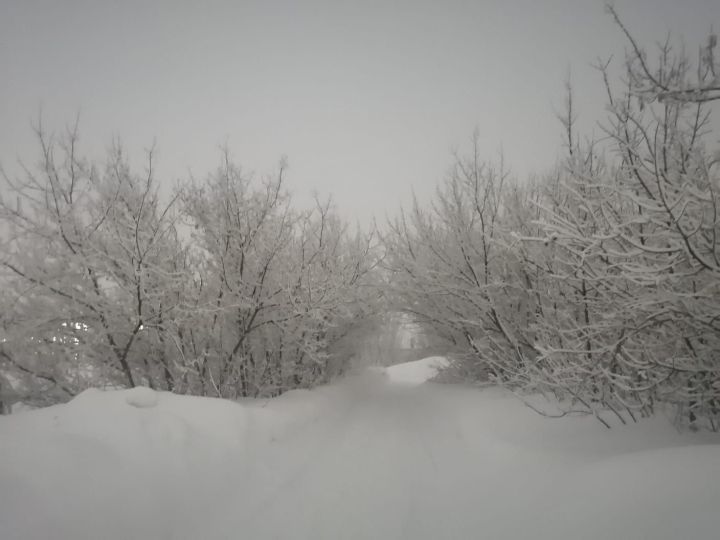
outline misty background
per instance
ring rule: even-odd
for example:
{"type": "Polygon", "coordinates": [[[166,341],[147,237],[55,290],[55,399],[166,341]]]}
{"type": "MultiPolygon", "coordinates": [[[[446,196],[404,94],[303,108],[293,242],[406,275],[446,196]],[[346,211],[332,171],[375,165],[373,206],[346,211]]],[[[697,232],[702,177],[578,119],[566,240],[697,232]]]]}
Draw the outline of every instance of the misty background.
{"type": "MultiPolygon", "coordinates": [[[[41,111],[46,129],[59,132],[79,114],[82,152],[100,161],[113,138],[120,137],[133,163],[142,166],[143,150],[156,142],[157,176],[168,187],[191,173],[201,178],[217,166],[223,144],[245,168],[262,173],[272,171],[283,155],[289,159],[288,187],[301,205],[316,191],[323,196],[331,192],[345,217],[366,224],[395,212],[414,190],[423,199],[431,194],[451,163],[451,152],[465,148],[476,127],[484,159],[495,159],[502,149],[506,162],[520,178],[552,167],[559,153],[562,131],[555,114],[562,109],[563,83],[571,72],[580,132],[590,134],[603,111],[604,95],[601,76],[590,64],[613,53],[620,67],[626,43],[599,0],[402,2],[238,2],[4,1],[0,7],[0,162],[10,174],[18,171],[18,157],[34,165],[36,144],[30,125],[41,111]]],[[[695,51],[693,38],[703,39],[719,9],[715,0],[615,2],[638,42],[651,45],[670,31],[695,51]]]]}

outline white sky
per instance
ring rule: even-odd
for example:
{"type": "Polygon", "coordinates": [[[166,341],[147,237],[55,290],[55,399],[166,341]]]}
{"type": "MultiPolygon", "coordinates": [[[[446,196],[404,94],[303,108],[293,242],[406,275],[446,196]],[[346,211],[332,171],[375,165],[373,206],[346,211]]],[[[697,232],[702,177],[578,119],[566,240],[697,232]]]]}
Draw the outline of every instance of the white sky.
{"type": "MultiPolygon", "coordinates": [[[[157,141],[160,175],[168,185],[191,172],[202,177],[218,164],[218,147],[227,142],[240,164],[259,173],[272,171],[282,154],[290,158],[289,187],[301,201],[313,191],[333,193],[339,207],[350,218],[368,222],[374,213],[380,217],[408,201],[412,188],[421,196],[429,194],[451,163],[451,151],[466,144],[477,126],[486,156],[493,159],[501,148],[514,171],[521,176],[553,165],[562,133],[554,115],[562,102],[564,79],[571,68],[582,124],[591,130],[603,107],[601,81],[590,65],[598,56],[621,55],[626,43],[603,10],[603,0],[487,0],[440,2],[359,2],[142,1],[0,0],[0,162],[11,171],[19,157],[35,160],[30,124],[42,105],[45,124],[58,131],[80,111],[82,139],[90,155],[100,156],[115,135],[120,136],[131,154],[139,158],[144,148],[157,141]]],[[[649,46],[671,30],[691,44],[714,25],[720,28],[720,3],[716,0],[617,0],[615,5],[640,42],[649,46]]]]}

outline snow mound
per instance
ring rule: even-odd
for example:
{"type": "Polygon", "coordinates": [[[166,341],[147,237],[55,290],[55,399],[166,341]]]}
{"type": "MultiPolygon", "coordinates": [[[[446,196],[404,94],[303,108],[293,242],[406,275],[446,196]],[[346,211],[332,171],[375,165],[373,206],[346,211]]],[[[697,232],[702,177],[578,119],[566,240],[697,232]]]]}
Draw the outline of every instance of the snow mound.
{"type": "Polygon", "coordinates": [[[428,357],[423,359],[390,366],[386,368],[386,374],[391,382],[402,384],[414,385],[421,384],[431,379],[437,375],[439,371],[449,365],[449,360],[444,357],[437,356],[433,357],[428,357]]]}
{"type": "Polygon", "coordinates": [[[155,407],[158,403],[158,394],[153,390],[146,387],[136,387],[126,391],[126,395],[125,400],[128,405],[139,408],[150,408],[155,407]]]}

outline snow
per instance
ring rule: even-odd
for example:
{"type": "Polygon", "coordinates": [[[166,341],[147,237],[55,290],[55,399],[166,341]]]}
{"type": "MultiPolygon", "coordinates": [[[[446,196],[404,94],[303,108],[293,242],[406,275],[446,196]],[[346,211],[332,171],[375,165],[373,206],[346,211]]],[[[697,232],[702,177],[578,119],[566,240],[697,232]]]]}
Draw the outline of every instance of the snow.
{"type": "Polygon", "coordinates": [[[714,434],[678,433],[662,416],[608,431],[591,417],[551,419],[539,416],[500,389],[481,390],[422,382],[443,362],[427,359],[354,376],[337,384],[310,391],[293,391],[273,400],[248,400],[238,403],[217,399],[180,396],[144,389],[117,391],[88,390],[67,404],[0,418],[0,535],[4,539],[154,538],[351,539],[389,538],[398,539],[479,538],[504,539],[716,539],[720,528],[720,445],[720,438],[714,434]]]}
{"type": "Polygon", "coordinates": [[[398,364],[385,368],[385,372],[391,381],[397,383],[414,385],[424,383],[437,375],[440,369],[448,366],[449,362],[445,357],[434,356],[415,361],[398,364]]]}
{"type": "Polygon", "coordinates": [[[158,397],[156,392],[150,388],[142,387],[137,387],[126,391],[126,402],[130,405],[139,408],[146,408],[155,407],[158,402],[158,397]]]}

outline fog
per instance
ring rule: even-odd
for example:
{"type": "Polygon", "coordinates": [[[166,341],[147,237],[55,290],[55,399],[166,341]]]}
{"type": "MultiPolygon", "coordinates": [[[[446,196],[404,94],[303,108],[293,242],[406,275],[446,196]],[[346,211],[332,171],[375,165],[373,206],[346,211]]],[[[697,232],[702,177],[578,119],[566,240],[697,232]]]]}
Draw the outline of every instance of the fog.
{"type": "MultiPolygon", "coordinates": [[[[381,218],[409,200],[413,189],[421,198],[430,195],[450,164],[452,151],[466,147],[476,127],[485,159],[496,158],[502,150],[513,171],[521,178],[554,165],[563,133],[554,115],[562,106],[563,85],[570,72],[575,91],[578,121],[585,132],[592,131],[601,113],[604,96],[600,76],[591,65],[597,57],[622,56],[625,43],[599,0],[446,2],[154,2],[10,1],[0,5],[0,162],[8,171],[18,171],[17,158],[33,163],[36,157],[31,125],[41,112],[46,128],[60,133],[79,113],[83,151],[100,158],[115,137],[121,138],[131,158],[142,164],[143,149],[156,143],[157,173],[167,187],[191,173],[202,177],[219,163],[219,146],[228,145],[237,161],[258,174],[271,171],[283,155],[289,158],[288,186],[300,202],[309,200],[313,192],[333,193],[340,209],[348,218],[368,224],[374,215],[381,218]]],[[[651,44],[671,30],[692,48],[695,39],[704,36],[718,10],[715,0],[616,1],[616,6],[640,42],[651,44]]]]}

